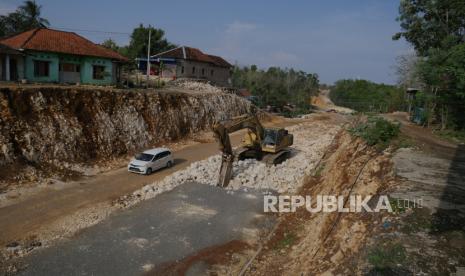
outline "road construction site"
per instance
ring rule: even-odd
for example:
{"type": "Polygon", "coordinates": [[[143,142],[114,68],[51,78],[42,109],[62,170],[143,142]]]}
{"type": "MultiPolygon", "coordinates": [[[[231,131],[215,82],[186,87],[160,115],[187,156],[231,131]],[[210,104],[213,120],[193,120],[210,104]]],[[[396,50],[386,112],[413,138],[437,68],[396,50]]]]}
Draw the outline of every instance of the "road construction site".
{"type": "MultiPolygon", "coordinates": [[[[314,275],[356,275],[376,272],[377,266],[366,261],[378,237],[398,230],[392,225],[401,223],[403,219],[387,213],[310,213],[302,210],[292,213],[271,214],[263,212],[263,195],[295,195],[310,196],[334,194],[348,196],[352,194],[378,196],[382,194],[399,195],[399,179],[393,159],[411,158],[395,146],[381,150],[368,146],[362,139],[352,136],[347,130],[361,119],[345,109],[336,110],[323,92],[321,97],[325,104],[322,110],[300,118],[288,119],[272,115],[262,116],[263,125],[271,127],[284,127],[295,136],[289,158],[280,164],[271,166],[252,159],[234,161],[231,183],[225,188],[216,187],[222,158],[217,144],[208,128],[185,123],[196,131],[183,136],[176,132],[177,138],[161,142],[174,149],[175,165],[148,176],[129,174],[118,158],[105,172],[79,177],[60,185],[51,184],[22,193],[12,189],[5,193],[0,210],[0,220],[2,253],[1,270],[7,274],[42,275],[90,274],[135,275],[299,275],[303,273],[314,275]]],[[[231,135],[233,148],[239,146],[245,132],[241,131],[231,135]]],[[[98,150],[104,157],[111,143],[99,142],[98,150]]],[[[395,274],[411,270],[412,265],[400,264],[395,274]]],[[[141,120],[139,133],[152,131],[141,120]]],[[[403,121],[404,133],[414,128],[403,121]]],[[[232,110],[223,115],[228,118],[239,114],[232,110]]],[[[460,256],[457,263],[444,269],[452,269],[463,261],[460,256]]],[[[202,124],[212,120],[196,118],[202,124]]],[[[403,178],[409,174],[397,169],[403,178]]],[[[118,141],[124,140],[117,130],[118,141]]],[[[156,141],[144,138],[147,144],[156,141]]],[[[463,177],[459,172],[455,179],[463,177]]],[[[446,186],[435,192],[441,193],[446,186]]],[[[236,99],[227,99],[231,101],[242,102],[236,99]]]]}

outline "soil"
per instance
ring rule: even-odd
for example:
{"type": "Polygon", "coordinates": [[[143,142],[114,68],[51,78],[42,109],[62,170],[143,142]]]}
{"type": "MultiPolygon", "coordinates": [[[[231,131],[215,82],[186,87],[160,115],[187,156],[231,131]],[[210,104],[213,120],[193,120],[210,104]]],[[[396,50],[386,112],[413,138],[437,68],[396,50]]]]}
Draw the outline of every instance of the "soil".
{"type": "Polygon", "coordinates": [[[237,254],[250,249],[250,245],[243,241],[237,240],[233,240],[225,244],[206,248],[197,252],[193,255],[185,257],[184,259],[163,264],[146,273],[145,275],[175,276],[180,275],[186,275],[193,266],[201,264],[207,265],[208,267],[224,265],[229,265],[237,260],[234,258],[237,254]]]}
{"type": "Polygon", "coordinates": [[[437,137],[428,130],[408,123],[402,114],[390,114],[385,117],[402,121],[402,135],[409,138],[413,148],[405,149],[396,145],[382,152],[366,147],[359,141],[353,140],[343,135],[337,138],[317,169],[299,192],[300,195],[314,195],[320,193],[346,194],[349,190],[356,194],[368,194],[375,195],[374,200],[380,195],[389,195],[394,212],[329,214],[311,214],[303,209],[293,213],[280,215],[277,227],[246,271],[247,275],[462,275],[465,271],[465,254],[463,250],[465,243],[465,188],[465,152],[460,145],[454,145],[437,137]],[[403,196],[411,199],[421,197],[423,202],[414,201],[402,206],[403,196]],[[354,182],[352,189],[347,185],[354,182]]]}

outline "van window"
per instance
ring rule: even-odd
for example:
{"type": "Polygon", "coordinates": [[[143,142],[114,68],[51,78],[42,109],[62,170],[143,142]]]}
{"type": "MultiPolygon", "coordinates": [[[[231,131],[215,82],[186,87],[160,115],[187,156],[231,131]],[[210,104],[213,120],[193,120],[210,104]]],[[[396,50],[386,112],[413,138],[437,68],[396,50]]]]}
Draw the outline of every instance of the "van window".
{"type": "Polygon", "coordinates": [[[169,151],[166,151],[164,152],[159,153],[159,157],[156,159],[160,159],[165,157],[171,154],[170,153],[169,151]]]}

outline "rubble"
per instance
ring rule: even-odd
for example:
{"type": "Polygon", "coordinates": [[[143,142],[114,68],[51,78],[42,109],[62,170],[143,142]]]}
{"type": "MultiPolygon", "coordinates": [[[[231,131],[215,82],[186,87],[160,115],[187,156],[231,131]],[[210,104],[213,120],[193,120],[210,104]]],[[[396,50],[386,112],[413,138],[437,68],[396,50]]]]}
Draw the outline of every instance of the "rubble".
{"type": "Polygon", "coordinates": [[[197,81],[187,80],[179,80],[172,84],[173,85],[190,90],[197,91],[199,91],[207,93],[222,93],[224,92],[220,87],[214,86],[209,83],[197,81]]]}
{"type": "MultiPolygon", "coordinates": [[[[251,159],[240,161],[235,161],[233,165],[233,178],[226,189],[233,191],[235,190],[251,188],[266,191],[271,190],[281,193],[294,193],[302,185],[306,175],[309,175],[318,163],[335,135],[340,130],[340,126],[333,125],[322,122],[315,122],[313,123],[303,123],[288,128],[289,131],[294,134],[294,142],[291,157],[282,163],[274,166],[268,166],[259,161],[251,159]]],[[[221,157],[219,154],[210,157],[204,160],[193,163],[185,169],[174,173],[160,181],[147,185],[131,194],[118,199],[115,204],[121,207],[126,207],[131,206],[140,201],[152,198],[159,194],[172,189],[177,186],[190,181],[208,185],[216,185],[218,177],[219,168],[221,163],[221,157]]]]}

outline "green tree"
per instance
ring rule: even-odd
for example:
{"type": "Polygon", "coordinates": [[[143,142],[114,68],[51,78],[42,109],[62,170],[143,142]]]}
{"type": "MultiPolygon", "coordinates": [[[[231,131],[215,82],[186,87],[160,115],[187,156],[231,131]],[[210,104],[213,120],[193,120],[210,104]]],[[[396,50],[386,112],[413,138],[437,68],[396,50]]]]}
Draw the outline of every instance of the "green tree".
{"type": "Polygon", "coordinates": [[[426,56],[430,48],[440,48],[442,43],[446,38],[454,40],[456,44],[465,41],[465,1],[461,0],[402,0],[400,3],[398,20],[403,31],[394,34],[393,39],[397,40],[403,37],[414,46],[420,55],[426,56]]]}
{"type": "Polygon", "coordinates": [[[46,19],[41,17],[41,12],[42,6],[37,4],[35,1],[28,0],[23,3],[23,5],[19,6],[17,12],[21,15],[23,19],[23,23],[25,28],[29,29],[37,27],[46,27],[50,25],[49,21],[46,19]]]}
{"type": "Polygon", "coordinates": [[[421,100],[417,104],[424,108],[428,125],[439,123],[442,129],[449,127],[460,129],[465,128],[465,120],[461,114],[465,101],[463,86],[464,65],[462,61],[464,57],[465,27],[465,2],[461,0],[401,0],[398,20],[402,28],[402,32],[395,34],[393,38],[398,39],[403,37],[414,46],[420,58],[416,63],[415,70],[422,83],[421,100]]]}
{"type": "Polygon", "coordinates": [[[390,112],[404,109],[404,95],[403,90],[395,86],[375,83],[365,80],[357,80],[347,79],[337,81],[330,91],[330,98],[335,104],[353,109],[362,112],[390,112]]]}
{"type": "Polygon", "coordinates": [[[109,38],[105,40],[104,40],[101,45],[105,47],[106,48],[110,49],[114,51],[119,51],[120,48],[114,40],[110,38],[109,38]]]}
{"type": "Polygon", "coordinates": [[[246,88],[255,96],[259,99],[258,105],[262,107],[269,105],[279,107],[289,104],[293,105],[304,112],[310,108],[310,96],[318,94],[318,75],[290,69],[282,69],[278,67],[271,67],[266,70],[259,70],[255,64],[250,67],[240,67],[236,66],[233,70],[232,79],[233,86],[237,88],[246,88]]]}
{"type": "Polygon", "coordinates": [[[163,30],[154,28],[150,24],[148,27],[144,27],[141,23],[138,27],[133,30],[128,48],[128,53],[127,53],[130,58],[142,57],[146,57],[147,53],[149,33],[151,29],[151,45],[150,50],[151,54],[156,54],[176,47],[177,46],[169,42],[164,36],[165,34],[163,30]]]}
{"type": "Polygon", "coordinates": [[[23,3],[23,5],[19,6],[16,11],[4,16],[0,16],[0,36],[4,36],[26,31],[34,28],[41,27],[47,27],[50,25],[48,20],[42,17],[41,16],[41,12],[42,6],[33,1],[28,0],[23,3]]]}
{"type": "Polygon", "coordinates": [[[429,125],[435,121],[435,116],[437,116],[442,129],[450,127],[462,130],[465,126],[465,119],[463,116],[463,106],[465,106],[465,44],[460,44],[455,46],[436,49],[431,49],[428,53],[428,58],[422,60],[419,64],[418,69],[423,81],[427,87],[430,101],[425,102],[426,107],[431,115],[428,119],[429,125]]]}

